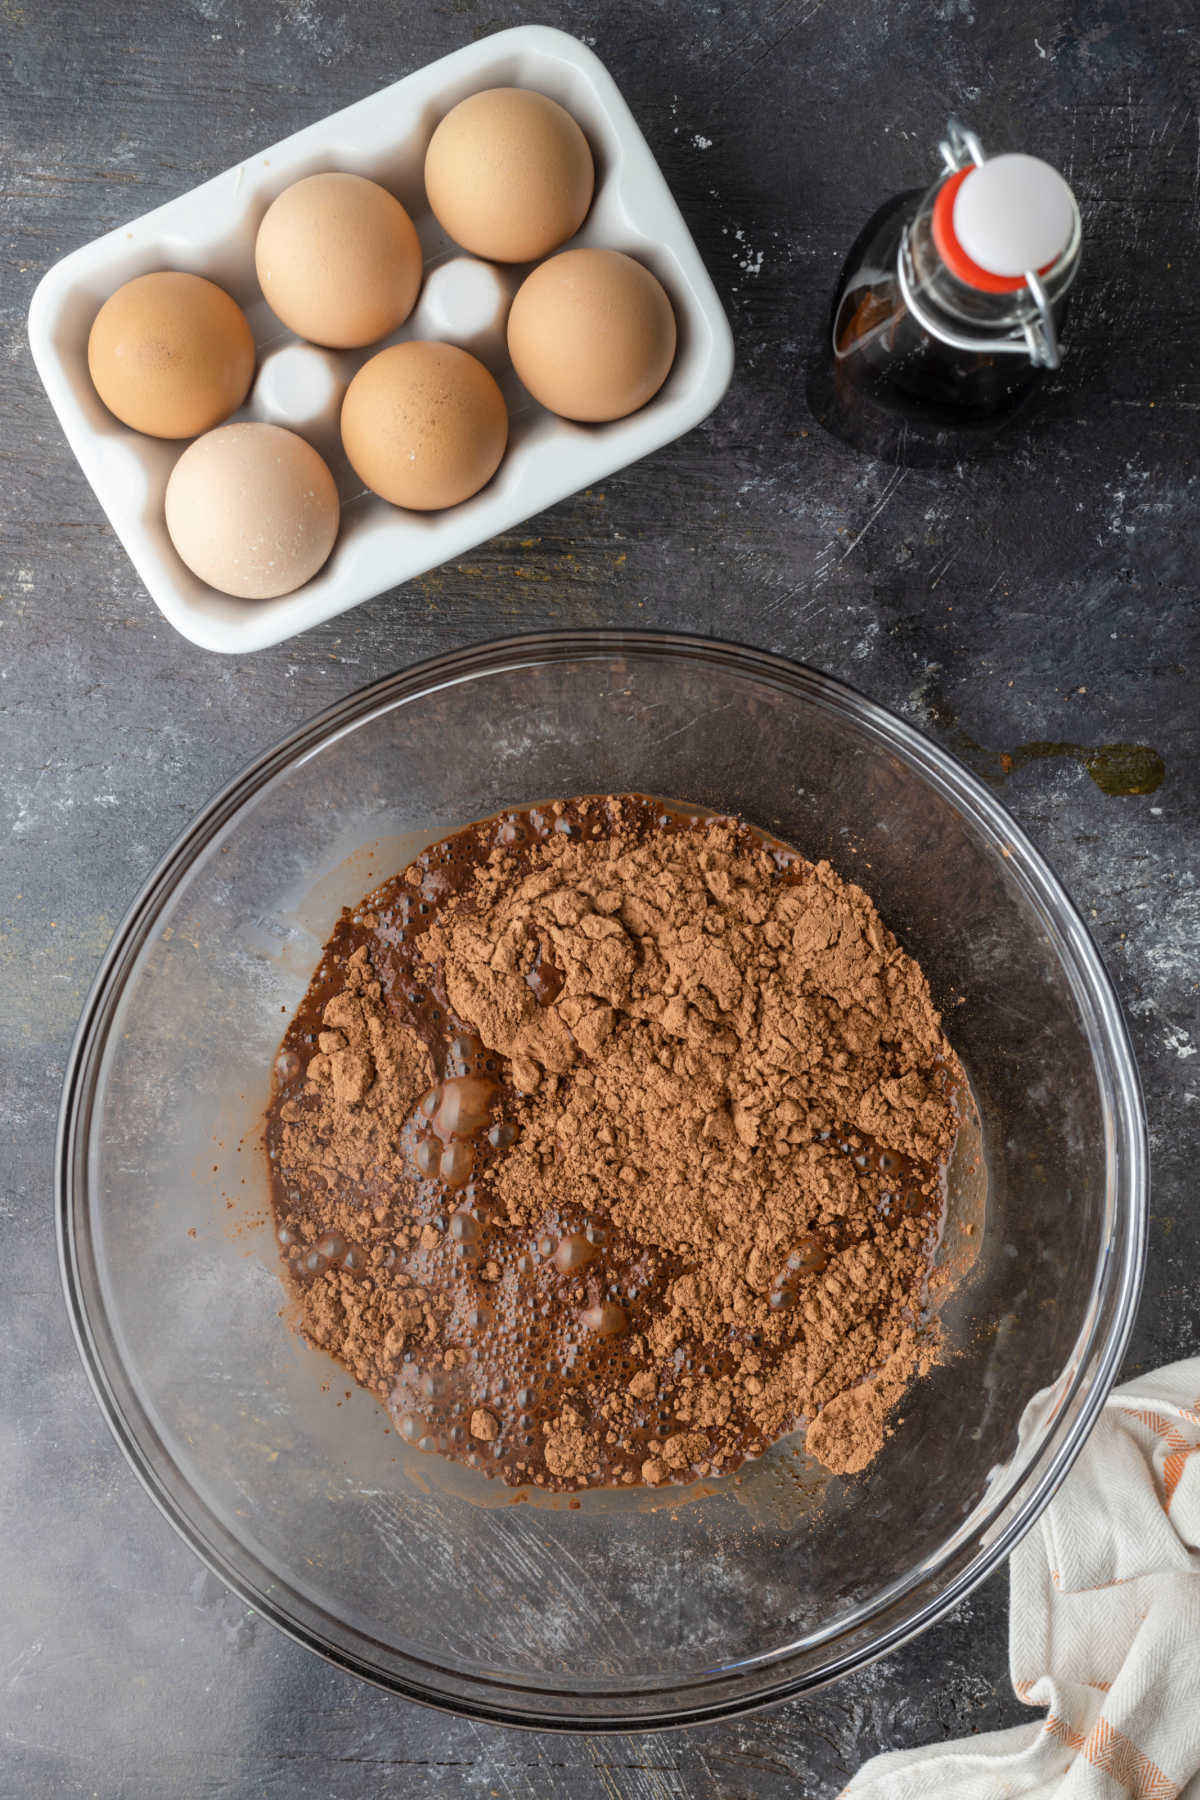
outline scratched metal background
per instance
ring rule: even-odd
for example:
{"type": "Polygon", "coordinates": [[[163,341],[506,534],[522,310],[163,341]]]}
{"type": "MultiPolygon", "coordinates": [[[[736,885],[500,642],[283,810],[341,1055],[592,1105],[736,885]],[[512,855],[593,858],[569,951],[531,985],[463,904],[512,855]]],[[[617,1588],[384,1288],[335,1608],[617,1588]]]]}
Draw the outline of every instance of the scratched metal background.
{"type": "Polygon", "coordinates": [[[107,1436],[70,1344],[55,1273],[49,1174],[57,1089],[76,1012],[113,927],[146,873],[210,791],[271,739],[356,686],[415,658],[501,633],[565,624],[662,624],[739,637],[835,671],[915,721],[994,781],[1090,917],[1129,1012],[1148,1091],[1155,1173],[1150,1274],[1130,1371],[1194,1350],[1200,1322],[1197,1011],[1197,452],[1200,447],[1200,67],[1193,0],[855,0],[767,0],[724,6],[650,0],[497,8],[478,1],[4,0],[0,5],[4,399],[0,411],[0,962],[6,1002],[0,1056],[5,1151],[0,1164],[0,1796],[181,1796],[505,1796],[509,1800],[649,1800],[832,1795],[869,1751],[998,1726],[1023,1716],[1005,1680],[1005,1586],[999,1577],[921,1641],[820,1697],[726,1726],[666,1737],[551,1739],[479,1727],[401,1704],[327,1668],[249,1616],[198,1566],[141,1494],[107,1436]],[[674,446],[470,557],[279,649],[239,663],[209,657],[172,634],[147,600],[62,442],[28,360],[22,321],[37,277],[60,255],[271,141],[474,37],[522,20],[557,22],[593,43],[620,81],[686,213],[732,316],[740,362],[730,398],[704,427],[674,446]],[[803,358],[844,248],[881,197],[927,178],[947,111],[967,115],[990,146],[1037,150],[1063,167],[1082,202],[1088,240],[1066,364],[1039,417],[998,459],[940,474],[898,472],[841,454],[805,414],[803,358]],[[1087,753],[1115,743],[1152,748],[1166,772],[1153,793],[1108,795],[1087,753]]]}

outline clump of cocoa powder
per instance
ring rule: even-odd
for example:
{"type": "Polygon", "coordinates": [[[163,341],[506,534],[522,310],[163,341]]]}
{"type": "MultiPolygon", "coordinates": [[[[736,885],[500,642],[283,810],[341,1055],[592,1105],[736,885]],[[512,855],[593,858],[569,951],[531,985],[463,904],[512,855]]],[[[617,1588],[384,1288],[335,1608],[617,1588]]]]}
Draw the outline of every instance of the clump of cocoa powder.
{"type": "MultiPolygon", "coordinates": [[[[289,1255],[310,1334],[383,1397],[430,1414],[452,1393],[465,1426],[428,1443],[474,1460],[490,1452],[507,1478],[567,1488],[605,1479],[675,1482],[730,1467],[805,1422],[808,1449],[837,1472],[862,1469],[884,1441],[888,1413],[931,1348],[918,1326],[940,1203],[938,1176],[955,1139],[958,1070],[920,970],[882,924],[869,898],[826,864],[810,865],[729,819],[649,827],[645,801],[614,798],[559,804],[542,833],[479,838],[467,873],[444,893],[428,862],[379,891],[324,959],[343,985],[325,975],[317,1052],[280,1106],[274,1142],[277,1193],[292,1193],[289,1255]],[[443,1027],[478,1034],[511,1138],[476,1171],[469,1211],[487,1240],[462,1269],[443,1248],[451,1230],[414,1175],[411,1122],[438,1069],[404,1009],[418,975],[443,1004],[443,1027]],[[555,1336],[561,1380],[522,1412],[527,1453],[517,1447],[517,1411],[502,1370],[520,1382],[522,1317],[535,1297],[555,1336]],[[399,935],[378,923],[391,907],[423,894],[421,932],[399,975],[399,935]],[[560,1246],[586,1242],[560,1222],[584,1222],[606,1252],[545,1250],[548,1219],[560,1246]],[[605,1288],[603,1264],[624,1276],[626,1286],[605,1288]]],[[[530,1341],[526,1363],[547,1359],[530,1341]]]]}
{"type": "Polygon", "coordinates": [[[410,1339],[437,1331],[435,1303],[402,1273],[393,1273],[396,1251],[410,1247],[420,1236],[412,1221],[392,1221],[389,1206],[360,1204],[364,1184],[402,1187],[412,1175],[400,1148],[400,1132],[414,1094],[429,1086],[433,1064],[419,1037],[388,1014],[363,946],[348,959],[341,974],[345,985],[325,1004],[317,1052],[307,1063],[306,1100],[291,1098],[280,1105],[282,1171],[318,1201],[317,1217],[305,1217],[285,1234],[285,1256],[294,1272],[314,1264],[322,1278],[303,1286],[305,1332],[318,1346],[332,1350],[361,1384],[378,1388],[410,1339]],[[360,1253],[359,1266],[344,1267],[348,1250],[360,1253]],[[381,1225],[391,1241],[380,1242],[381,1225]]]}

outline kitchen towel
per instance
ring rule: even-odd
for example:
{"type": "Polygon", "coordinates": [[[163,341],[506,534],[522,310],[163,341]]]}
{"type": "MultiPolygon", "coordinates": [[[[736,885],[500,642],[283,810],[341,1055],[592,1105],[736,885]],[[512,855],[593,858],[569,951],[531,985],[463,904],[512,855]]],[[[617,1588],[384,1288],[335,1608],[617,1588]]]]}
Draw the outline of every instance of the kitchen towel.
{"type": "Polygon", "coordinates": [[[1200,1800],[1200,1363],[1200,1356],[1174,1364],[1112,1392],[1084,1450],[1051,1504],[1012,1554],[1010,1565],[1010,1674],[1018,1698],[1047,1712],[1040,1720],[962,1740],[880,1755],[865,1764],[843,1792],[847,1800],[1087,1800],[1113,1800],[1126,1793],[1140,1800],[1200,1800]]]}

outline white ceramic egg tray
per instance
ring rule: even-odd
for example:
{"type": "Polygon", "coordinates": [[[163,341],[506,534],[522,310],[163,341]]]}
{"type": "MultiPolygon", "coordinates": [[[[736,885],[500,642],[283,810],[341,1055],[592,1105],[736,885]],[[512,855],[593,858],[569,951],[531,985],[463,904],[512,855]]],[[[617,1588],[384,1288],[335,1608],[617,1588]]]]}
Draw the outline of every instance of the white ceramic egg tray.
{"type": "Polygon", "coordinates": [[[44,276],[31,303],[28,328],[36,366],[77,459],[151,596],[172,625],[193,642],[217,652],[242,653],[277,643],[450,559],[675,439],[710,413],[727,386],[734,362],[730,329],[700,255],[644,138],[607,69],[586,45],[550,27],[518,27],[473,44],[324,119],[151,213],[67,256],[44,276]],[[572,244],[605,246],[631,253],[654,271],[671,295],[679,326],[678,354],[665,386],[639,413],[606,425],[577,425],[537,406],[514,376],[505,347],[506,310],[526,269],[493,266],[467,257],[441,231],[426,202],[422,173],[426,146],[441,116],[470,93],[497,85],[525,86],[554,97],[580,122],[593,151],[598,181],[591,211],[572,244]],[[246,310],[257,344],[259,369],[247,403],[234,418],[276,421],[307,437],[330,462],[342,502],[341,530],[332,557],[317,577],[293,594],[263,602],[225,597],[193,576],[176,555],[162,517],[165,485],[183,444],[139,436],[109,414],[91,386],[86,355],[88,333],[99,306],[117,287],[139,274],[166,268],[196,272],[222,284],[246,310]],[[436,337],[469,348],[497,375],[510,410],[510,446],[497,474],[481,493],[452,509],[427,515],[401,511],[365,491],[341,452],[338,425],[341,397],[356,369],[382,345],[355,352],[322,351],[285,330],[266,305],[255,278],[253,248],[260,220],[277,193],[305,175],[332,169],[357,172],[381,182],[405,204],[417,227],[425,260],[424,286],[410,320],[387,341],[436,337]]]}

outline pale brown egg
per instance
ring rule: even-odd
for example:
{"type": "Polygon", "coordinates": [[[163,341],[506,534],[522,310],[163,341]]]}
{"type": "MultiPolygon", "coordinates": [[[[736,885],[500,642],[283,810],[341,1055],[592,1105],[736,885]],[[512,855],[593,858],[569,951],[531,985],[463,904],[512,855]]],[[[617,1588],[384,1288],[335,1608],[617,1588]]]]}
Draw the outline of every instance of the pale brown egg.
{"type": "Polygon", "coordinates": [[[217,284],[191,273],[165,271],[146,274],[123,284],[99,309],[88,339],[88,364],[93,383],[104,405],[123,423],[147,435],[170,439],[192,437],[217,425],[240,406],[250,388],[255,366],[255,345],[247,319],[235,301],[217,284]]]}
{"type": "Polygon", "coordinates": [[[267,302],[284,325],[303,338],[332,349],[360,347],[376,342],[402,324],[413,308],[421,282],[422,262],[418,236],[406,209],[381,185],[352,173],[328,172],[304,178],[282,192],[269,207],[259,228],[255,248],[256,270],[267,302]]]}
{"type": "Polygon", "coordinates": [[[305,440],[278,425],[257,422],[227,425],[204,435],[184,451],[167,482],[165,505],[167,528],[181,559],[197,576],[221,592],[248,599],[267,599],[290,593],[312,578],[327,560],[338,532],[339,505],[335,482],[324,460],[305,440]]]}
{"type": "Polygon", "coordinates": [[[481,91],[460,102],[439,123],[428,147],[425,164],[426,192],[434,214],[448,235],[475,256],[499,262],[526,262],[549,254],[578,230],[591,204],[594,186],[593,157],[581,128],[566,110],[546,95],[508,86],[481,91]]]}
{"type": "Polygon", "coordinates": [[[534,398],[553,413],[578,421],[605,421],[623,417],[644,405],[660,389],[670,370],[676,350],[676,322],[670,299],[656,276],[633,258],[612,250],[583,248],[560,253],[531,272],[518,291],[509,314],[508,347],[516,373],[534,398]]]}
{"type": "Polygon", "coordinates": [[[421,511],[450,507],[472,496],[490,480],[505,453],[508,430],[507,408],[495,379],[475,357],[460,348],[440,342],[410,341],[380,351],[359,370],[346,392],[341,415],[342,442],[349,461],[367,487],[394,505],[421,511]]]}

